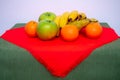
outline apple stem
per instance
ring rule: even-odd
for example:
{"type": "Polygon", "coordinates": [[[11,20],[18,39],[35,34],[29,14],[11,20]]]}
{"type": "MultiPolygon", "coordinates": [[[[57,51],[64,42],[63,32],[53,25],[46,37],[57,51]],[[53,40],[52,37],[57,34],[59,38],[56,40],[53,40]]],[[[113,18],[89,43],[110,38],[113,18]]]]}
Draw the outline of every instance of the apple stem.
{"type": "Polygon", "coordinates": [[[49,24],[51,21],[52,20],[48,20],[49,24]]]}
{"type": "Polygon", "coordinates": [[[49,16],[50,16],[50,14],[46,14],[49,16]]]}

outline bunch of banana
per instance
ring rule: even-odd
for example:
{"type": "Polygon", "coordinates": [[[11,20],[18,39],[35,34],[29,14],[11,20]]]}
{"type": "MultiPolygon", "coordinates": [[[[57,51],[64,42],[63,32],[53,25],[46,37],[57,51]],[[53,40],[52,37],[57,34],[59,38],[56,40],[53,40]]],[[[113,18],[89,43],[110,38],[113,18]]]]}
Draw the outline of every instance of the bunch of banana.
{"type": "Polygon", "coordinates": [[[78,20],[86,19],[87,17],[85,13],[81,12],[80,12],[78,16],[78,20]]]}
{"type": "Polygon", "coordinates": [[[55,24],[56,23],[58,27],[60,27],[60,23],[61,15],[60,15],[56,16],[56,18],[54,20],[55,24]]]}
{"type": "Polygon", "coordinates": [[[57,25],[59,30],[58,29],[57,38],[59,36],[60,30],[60,25],[61,15],[60,15],[56,16],[56,18],[54,20],[54,21],[57,25]]]}
{"type": "Polygon", "coordinates": [[[67,11],[62,14],[63,15],[56,16],[55,20],[54,21],[57,25],[60,29],[61,28],[65,26],[67,24],[76,25],[77,26],[79,30],[83,27],[90,23],[91,22],[95,22],[99,21],[94,18],[87,18],[86,14],[82,12],[78,12],[77,10],[74,10],[70,12],[67,11]]]}
{"type": "Polygon", "coordinates": [[[72,22],[76,20],[78,18],[79,12],[76,10],[72,11],[69,15],[68,20],[68,22],[72,22]]]}
{"type": "Polygon", "coordinates": [[[71,25],[73,25],[78,26],[76,27],[80,30],[88,24],[90,23],[90,20],[88,19],[80,19],[82,20],[78,20],[68,23],[71,25]]]}
{"type": "Polygon", "coordinates": [[[86,19],[87,18],[86,14],[82,12],[77,12],[79,11],[75,10],[71,12],[68,19],[68,22],[72,22],[78,20],[86,19]]]}
{"type": "Polygon", "coordinates": [[[68,22],[69,12],[64,12],[61,16],[59,23],[59,24],[61,28],[65,26],[63,25],[66,25],[68,22]]]}
{"type": "Polygon", "coordinates": [[[61,28],[68,23],[68,20],[69,12],[65,12],[61,15],[57,16],[56,17],[54,20],[54,21],[57,25],[57,26],[61,28]]]}
{"type": "Polygon", "coordinates": [[[69,20],[68,24],[78,26],[76,27],[80,30],[88,24],[90,23],[90,19],[88,19],[85,13],[76,11],[73,11],[70,13],[75,15],[73,16],[71,16],[71,20],[69,20]]]}
{"type": "Polygon", "coordinates": [[[72,21],[73,21],[77,18],[78,14],[78,12],[79,11],[75,10],[71,12],[65,12],[61,15],[56,16],[55,20],[54,21],[57,25],[58,26],[61,28],[65,25],[72,21]]]}
{"type": "Polygon", "coordinates": [[[86,17],[83,18],[79,20],[74,21],[67,24],[78,26],[76,27],[80,30],[87,25],[92,22],[98,22],[98,20],[94,18],[84,18],[86,17]]]}

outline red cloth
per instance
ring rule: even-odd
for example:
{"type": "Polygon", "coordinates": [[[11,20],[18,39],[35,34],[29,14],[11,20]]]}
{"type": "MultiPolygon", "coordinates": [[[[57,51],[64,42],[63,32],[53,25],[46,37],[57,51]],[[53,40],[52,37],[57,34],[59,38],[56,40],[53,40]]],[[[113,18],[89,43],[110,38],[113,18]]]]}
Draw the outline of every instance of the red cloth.
{"type": "Polygon", "coordinates": [[[24,48],[30,52],[33,56],[36,59],[46,67],[53,75],[61,77],[65,77],[69,72],[79,64],[90,55],[91,52],[95,49],[107,43],[117,39],[118,37],[118,36],[114,31],[113,29],[109,28],[107,28],[103,27],[103,32],[101,37],[97,39],[90,39],[86,37],[81,34],[80,34],[79,38],[75,41],[71,42],[67,42],[63,41],[60,37],[54,39],[50,41],[41,41],[40,39],[36,38],[31,38],[26,35],[23,27],[13,29],[6,31],[6,33],[2,35],[2,38],[21,47],[24,48]]]}

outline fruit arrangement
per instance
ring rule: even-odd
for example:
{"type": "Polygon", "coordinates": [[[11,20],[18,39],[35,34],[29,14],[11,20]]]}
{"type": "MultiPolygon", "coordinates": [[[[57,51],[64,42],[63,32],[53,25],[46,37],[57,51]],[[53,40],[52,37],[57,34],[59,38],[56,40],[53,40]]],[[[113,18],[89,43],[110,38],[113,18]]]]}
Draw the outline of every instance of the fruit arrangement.
{"type": "Polygon", "coordinates": [[[102,31],[102,27],[97,19],[93,18],[88,18],[85,13],[81,12],[76,11],[78,10],[74,10],[70,12],[64,12],[64,13],[60,15],[56,15],[55,13],[51,12],[45,12],[40,15],[38,19],[38,23],[37,21],[29,21],[25,26],[25,31],[28,36],[32,37],[36,37],[36,36],[42,40],[51,40],[55,38],[56,37],[61,37],[63,40],[68,41],[73,41],[77,39],[80,33],[80,30],[81,32],[84,28],[84,30],[83,34],[84,33],[86,37],[94,39],[100,37],[100,34],[101,36],[103,29],[102,31]]]}

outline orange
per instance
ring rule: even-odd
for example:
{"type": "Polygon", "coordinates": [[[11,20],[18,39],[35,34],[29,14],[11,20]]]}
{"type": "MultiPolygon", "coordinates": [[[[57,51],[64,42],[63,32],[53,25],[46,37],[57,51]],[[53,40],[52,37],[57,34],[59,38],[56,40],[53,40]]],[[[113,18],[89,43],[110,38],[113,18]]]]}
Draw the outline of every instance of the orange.
{"type": "Polygon", "coordinates": [[[102,27],[99,22],[92,22],[88,24],[85,28],[85,32],[87,37],[92,38],[97,38],[101,35],[103,30],[102,27]]]}
{"type": "Polygon", "coordinates": [[[32,37],[36,37],[37,35],[36,30],[38,23],[35,21],[30,21],[26,23],[25,27],[25,31],[28,36],[32,37]]]}
{"type": "Polygon", "coordinates": [[[61,32],[62,33],[60,33],[63,39],[67,41],[72,41],[78,38],[79,34],[79,31],[77,27],[73,25],[64,25],[66,26],[62,27],[61,32]]]}

